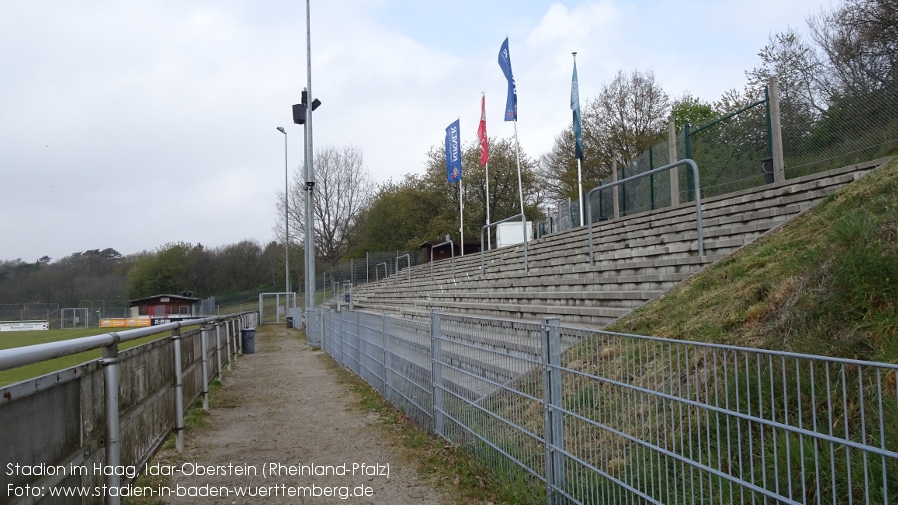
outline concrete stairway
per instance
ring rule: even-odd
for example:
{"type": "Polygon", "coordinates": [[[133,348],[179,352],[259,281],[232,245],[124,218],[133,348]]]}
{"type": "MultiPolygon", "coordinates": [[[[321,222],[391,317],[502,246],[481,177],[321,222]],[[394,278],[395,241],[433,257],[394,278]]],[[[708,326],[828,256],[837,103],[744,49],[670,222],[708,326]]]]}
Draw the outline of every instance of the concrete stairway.
{"type": "Polygon", "coordinates": [[[456,258],[454,274],[449,260],[416,266],[379,282],[355,287],[353,295],[354,309],[395,314],[425,319],[432,308],[451,313],[531,320],[552,316],[560,317],[563,324],[590,327],[602,327],[654,298],[709,265],[749,243],[764,233],[785,222],[889,159],[882,159],[709,199],[702,201],[703,227],[705,255],[698,256],[695,205],[690,203],[595,224],[593,228],[595,263],[590,266],[586,226],[531,241],[528,247],[528,269],[524,269],[522,245],[487,251],[483,256],[483,273],[480,254],[456,258]]]}

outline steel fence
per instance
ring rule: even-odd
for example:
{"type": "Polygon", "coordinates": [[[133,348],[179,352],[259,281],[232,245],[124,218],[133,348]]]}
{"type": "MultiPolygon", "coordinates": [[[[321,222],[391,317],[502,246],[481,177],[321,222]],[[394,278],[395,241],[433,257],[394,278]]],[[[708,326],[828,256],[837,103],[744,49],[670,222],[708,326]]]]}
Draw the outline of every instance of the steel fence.
{"type": "Polygon", "coordinates": [[[546,319],[543,324],[432,313],[430,324],[363,312],[318,310],[326,352],[361,376],[422,427],[475,454],[504,477],[545,494],[546,503],[598,504],[603,503],[773,503],[792,504],[895,503],[898,498],[898,410],[897,365],[624,334],[559,326],[558,319],[546,319]]]}
{"type": "Polygon", "coordinates": [[[318,297],[319,301],[335,298],[342,293],[343,286],[348,284],[353,286],[382,280],[393,275],[406,268],[426,263],[427,259],[422,251],[367,252],[364,258],[350,259],[339,264],[329,270],[318,275],[316,282],[316,290],[320,292],[318,297]],[[405,258],[398,262],[397,258],[405,258]]]}

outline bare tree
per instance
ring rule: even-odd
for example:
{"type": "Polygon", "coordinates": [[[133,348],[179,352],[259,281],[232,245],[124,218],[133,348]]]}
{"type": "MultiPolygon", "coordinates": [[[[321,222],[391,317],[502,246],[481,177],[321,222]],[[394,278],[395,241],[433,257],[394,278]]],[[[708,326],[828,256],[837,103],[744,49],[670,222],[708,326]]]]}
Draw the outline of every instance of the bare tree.
{"type": "Polygon", "coordinates": [[[650,70],[645,72],[633,71],[629,75],[620,70],[610,84],[604,85],[599,97],[590,103],[584,121],[594,133],[602,151],[610,158],[615,156],[621,163],[627,163],[640,154],[662,137],[666,129],[670,108],[670,98],[655,78],[654,72],[650,70]]]}
{"type": "MultiPolygon", "coordinates": [[[[582,170],[585,191],[610,174],[612,158],[624,164],[639,155],[665,135],[670,108],[670,100],[652,71],[625,73],[619,70],[612,82],[604,85],[598,97],[588,101],[583,111],[582,124],[584,155],[582,170]]],[[[540,178],[550,198],[558,199],[577,196],[577,177],[573,135],[569,126],[556,137],[552,150],[540,158],[540,178]]]]}
{"type": "Polygon", "coordinates": [[[822,50],[828,62],[826,75],[831,95],[864,93],[874,91],[894,84],[898,76],[898,6],[895,0],[846,0],[844,4],[830,12],[822,12],[808,20],[812,37],[822,50]]]}
{"type": "MultiPolygon", "coordinates": [[[[315,151],[315,184],[313,196],[313,212],[315,224],[315,234],[316,254],[331,266],[335,266],[350,247],[354,228],[361,213],[369,204],[375,189],[369,173],[365,167],[362,151],[353,146],[341,147],[325,146],[315,151]]],[[[290,197],[290,242],[302,242],[305,235],[304,209],[306,204],[305,177],[298,171],[294,174],[290,197]]],[[[279,220],[275,226],[276,234],[284,236],[284,200],[282,192],[278,198],[279,220]]]]}

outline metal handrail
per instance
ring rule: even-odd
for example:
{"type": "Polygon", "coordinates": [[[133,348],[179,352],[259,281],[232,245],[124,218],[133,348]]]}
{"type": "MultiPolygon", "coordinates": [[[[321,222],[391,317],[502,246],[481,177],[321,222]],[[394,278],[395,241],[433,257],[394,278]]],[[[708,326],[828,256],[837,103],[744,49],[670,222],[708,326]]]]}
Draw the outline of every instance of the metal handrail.
{"type": "Polygon", "coordinates": [[[699,256],[704,256],[703,233],[701,210],[701,202],[699,172],[696,163],[690,159],[684,159],[655,169],[620,180],[597,187],[589,191],[586,196],[588,227],[589,257],[590,265],[594,267],[591,201],[591,195],[597,191],[617,186],[633,180],[677,167],[681,165],[687,165],[693,172],[693,177],[695,196],[696,214],[698,241],[698,248],[699,256]]]}
{"type": "Polygon", "coordinates": [[[111,345],[139,339],[147,336],[182,327],[196,325],[219,320],[232,319],[234,316],[212,316],[208,317],[168,323],[160,325],[107,333],[99,335],[0,350],[0,371],[92,350],[100,349],[111,345]]]}
{"type": "Polygon", "coordinates": [[[437,244],[430,249],[430,273],[431,281],[433,281],[433,250],[447,244],[450,244],[451,254],[452,279],[455,280],[455,272],[454,249],[454,244],[452,240],[448,238],[448,234],[447,233],[447,241],[437,244]]]}
{"type": "Polygon", "coordinates": [[[378,268],[380,265],[384,265],[385,269],[385,279],[389,276],[388,270],[388,266],[387,262],[383,262],[375,265],[376,282],[377,281],[379,281],[378,270],[377,266],[378,268]]]}
{"type": "Polygon", "coordinates": [[[480,257],[480,263],[481,269],[480,276],[484,275],[484,230],[502,223],[507,222],[520,217],[522,221],[523,232],[522,235],[524,239],[523,255],[525,272],[528,272],[528,235],[526,229],[526,216],[522,213],[521,213],[484,225],[481,229],[480,240],[481,238],[480,257]]]}
{"type": "Polygon", "coordinates": [[[396,265],[395,270],[398,275],[399,269],[399,259],[405,257],[407,260],[407,268],[408,280],[409,284],[411,283],[411,279],[410,270],[411,265],[410,254],[404,254],[406,255],[397,256],[396,259],[396,265]]]}

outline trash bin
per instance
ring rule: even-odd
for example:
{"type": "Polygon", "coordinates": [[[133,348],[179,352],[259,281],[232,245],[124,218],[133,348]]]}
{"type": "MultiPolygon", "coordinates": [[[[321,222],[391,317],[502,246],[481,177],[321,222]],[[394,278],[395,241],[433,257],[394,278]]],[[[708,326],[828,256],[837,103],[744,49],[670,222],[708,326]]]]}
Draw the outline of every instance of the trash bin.
{"type": "Polygon", "coordinates": [[[254,354],[255,351],[254,346],[255,332],[255,328],[241,329],[241,339],[242,344],[243,354],[254,354]]]}
{"type": "Polygon", "coordinates": [[[286,327],[289,329],[294,327],[293,324],[293,317],[291,316],[287,316],[286,319],[286,327]]]}
{"type": "Polygon", "coordinates": [[[764,184],[770,184],[774,182],[773,159],[769,157],[762,160],[762,170],[764,177],[764,184]]]}

